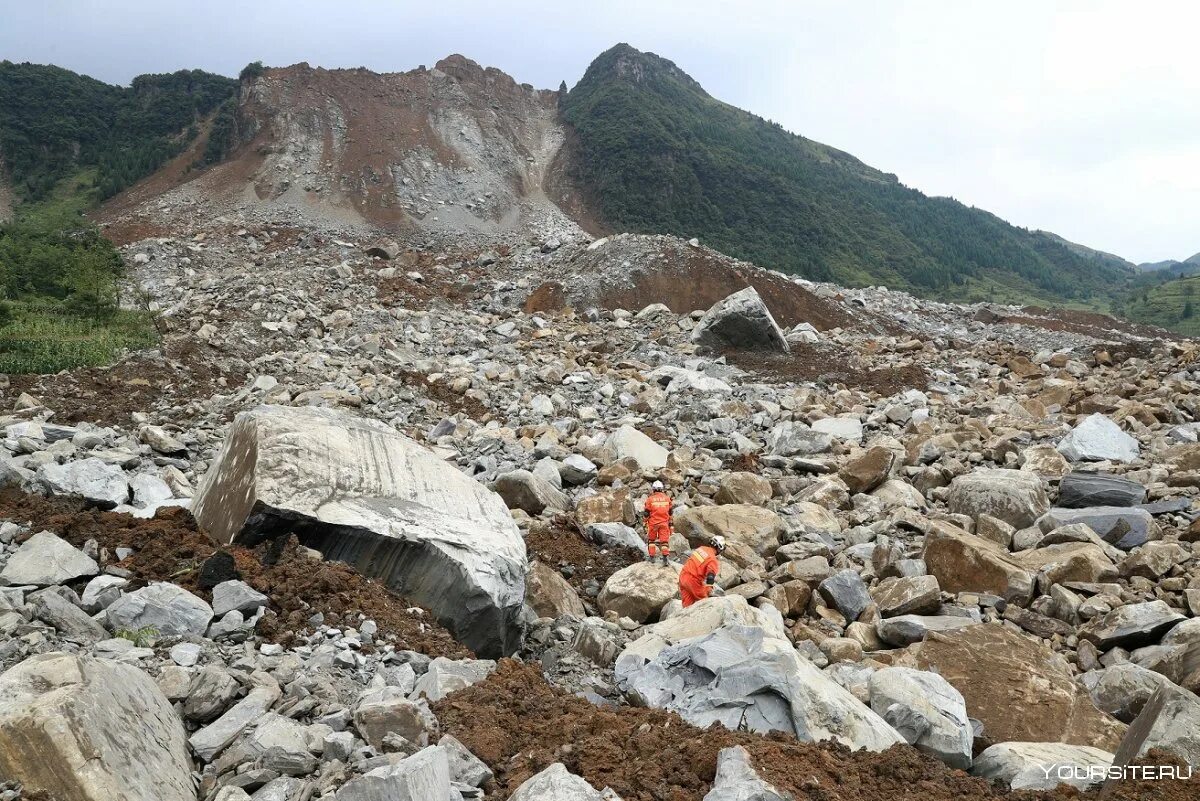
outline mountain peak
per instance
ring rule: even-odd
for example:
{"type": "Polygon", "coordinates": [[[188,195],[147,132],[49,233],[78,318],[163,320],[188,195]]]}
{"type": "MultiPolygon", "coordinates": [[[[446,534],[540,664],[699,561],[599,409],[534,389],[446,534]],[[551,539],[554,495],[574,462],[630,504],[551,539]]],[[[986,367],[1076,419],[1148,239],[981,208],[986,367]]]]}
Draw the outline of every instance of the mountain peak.
{"type": "Polygon", "coordinates": [[[579,84],[604,79],[616,79],[638,84],[645,84],[665,81],[680,83],[692,90],[707,96],[702,86],[673,62],[654,53],[641,51],[626,43],[618,43],[602,53],[592,62],[579,84]]]}

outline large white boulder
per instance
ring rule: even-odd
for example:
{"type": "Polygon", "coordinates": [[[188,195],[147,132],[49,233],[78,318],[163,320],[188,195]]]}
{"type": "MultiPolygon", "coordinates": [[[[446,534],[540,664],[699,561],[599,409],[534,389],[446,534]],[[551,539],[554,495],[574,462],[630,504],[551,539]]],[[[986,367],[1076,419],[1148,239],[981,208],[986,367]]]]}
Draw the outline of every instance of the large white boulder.
{"type": "Polygon", "coordinates": [[[983,751],[975,761],[972,771],[974,775],[1006,784],[1014,790],[1051,790],[1061,783],[1084,789],[1097,780],[1102,780],[1113,759],[1113,754],[1093,747],[1050,742],[1006,742],[993,745],[983,751]]]}
{"type": "Polygon", "coordinates": [[[36,474],[36,482],[51,494],[76,496],[105,508],[111,508],[129,501],[130,488],[125,473],[120,467],[109,465],[97,457],[91,457],[77,461],[60,464],[51,462],[40,466],[36,474]]]}
{"type": "Polygon", "coordinates": [[[615,572],[608,578],[597,599],[601,612],[612,612],[622,617],[628,617],[637,622],[642,623],[655,619],[664,605],[678,595],[678,578],[681,568],[673,562],[666,566],[649,562],[637,562],[615,572]]]}
{"type": "Polygon", "coordinates": [[[191,779],[191,766],[182,722],[153,679],[138,668],[114,662],[56,652],[32,656],[0,675],[0,777],[22,783],[26,794],[45,793],[46,797],[86,801],[192,801],[196,798],[191,779]]]}
{"type": "Polygon", "coordinates": [[[545,769],[522,783],[508,801],[604,801],[604,796],[581,777],[571,774],[562,763],[554,763],[545,769]]]}
{"type": "Polygon", "coordinates": [[[204,635],[213,616],[213,609],[207,602],[182,588],[170,583],[157,582],[134,592],[124,595],[107,607],[107,620],[113,631],[151,628],[160,636],[204,635]]]}
{"type": "Polygon", "coordinates": [[[1064,457],[1073,462],[1110,460],[1120,462],[1132,462],[1138,458],[1140,450],[1138,441],[1120,428],[1121,427],[1100,413],[1094,413],[1081,422],[1059,442],[1057,449],[1064,457]]]}
{"type": "Polygon", "coordinates": [[[641,470],[659,470],[666,466],[669,452],[644,433],[628,425],[624,425],[608,436],[605,443],[605,448],[614,462],[628,458],[636,462],[641,470]]]}
{"type": "Polygon", "coordinates": [[[663,649],[651,660],[630,648],[618,658],[614,672],[620,689],[636,703],[674,711],[689,722],[704,729],[716,721],[731,730],[747,730],[761,733],[781,731],[808,742],[834,739],[853,749],[864,747],[877,752],[905,740],[886,721],[796,651],[787,640],[766,636],[762,627],[729,625],[700,637],[691,638],[663,649]]]}
{"type": "Polygon", "coordinates": [[[749,286],[715,303],[703,316],[692,332],[691,339],[698,344],[720,349],[728,347],[747,351],[772,351],[786,353],[791,351],[785,336],[756,290],[749,286]]]}
{"type": "Polygon", "coordinates": [[[462,642],[482,656],[506,656],[518,649],[522,633],[520,619],[527,566],[525,544],[502,499],[419,444],[382,423],[329,409],[264,406],[239,415],[194,497],[193,512],[200,525],[221,542],[255,543],[280,534],[295,533],[301,542],[322,552],[326,557],[348,563],[416,603],[424,605],[462,642]]]}

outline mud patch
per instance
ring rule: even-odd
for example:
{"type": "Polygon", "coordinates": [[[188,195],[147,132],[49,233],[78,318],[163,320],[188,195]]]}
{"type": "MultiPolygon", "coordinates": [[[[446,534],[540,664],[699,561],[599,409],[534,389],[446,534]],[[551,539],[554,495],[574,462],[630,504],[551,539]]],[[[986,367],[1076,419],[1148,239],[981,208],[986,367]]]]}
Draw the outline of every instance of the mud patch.
{"type": "Polygon", "coordinates": [[[130,571],[139,583],[171,581],[211,601],[211,590],[202,588],[200,578],[204,562],[222,549],[232,556],[236,570],[246,582],[270,598],[270,611],[259,624],[258,632],[268,640],[290,645],[313,628],[308,619],[319,611],[327,625],[338,627],[358,626],[363,616],[377,621],[380,636],[394,635],[396,647],[433,655],[460,658],[471,655],[429,613],[391,592],[383,585],[362,576],[345,564],[312,559],[293,537],[251,549],[219,546],[198,527],[190,513],[182,509],[164,509],[152,520],[86,508],[82,501],[63,498],[44,498],[8,488],[0,492],[0,519],[32,524],[31,531],[51,530],[78,548],[95,539],[101,550],[101,566],[115,565],[130,571]],[[135,552],[123,560],[116,560],[117,547],[131,547],[135,552]]]}
{"type": "Polygon", "coordinates": [[[917,365],[876,367],[863,361],[860,354],[828,345],[800,343],[792,346],[791,353],[786,355],[736,350],[726,351],[724,355],[730,363],[771,382],[814,382],[828,385],[842,384],[851,389],[873,392],[885,397],[910,389],[925,390],[928,386],[928,375],[917,365]]]}
{"type": "Polygon", "coordinates": [[[534,524],[526,535],[526,546],[530,559],[534,558],[555,569],[568,567],[570,575],[563,575],[576,591],[587,597],[586,586],[594,580],[602,586],[609,576],[621,569],[642,559],[642,552],[633,549],[620,547],[604,548],[585,539],[573,521],[565,516],[557,516],[548,525],[540,523],[534,524]]]}

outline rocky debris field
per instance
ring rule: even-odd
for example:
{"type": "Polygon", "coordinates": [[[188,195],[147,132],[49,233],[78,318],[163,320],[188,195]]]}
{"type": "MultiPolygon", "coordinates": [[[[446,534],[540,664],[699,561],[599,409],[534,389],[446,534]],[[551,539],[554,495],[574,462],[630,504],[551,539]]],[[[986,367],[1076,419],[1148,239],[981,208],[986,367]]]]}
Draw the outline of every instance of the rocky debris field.
{"type": "Polygon", "coordinates": [[[301,230],[236,206],[215,217],[165,198],[147,212],[170,237],[133,240],[123,248],[138,283],[160,313],[163,345],[107,369],[6,379],[0,474],[0,798],[272,800],[469,799],[706,799],[1197,798],[1200,780],[1172,778],[1200,760],[1200,507],[1200,363],[1196,344],[1065,312],[931,303],[880,288],[851,290],[789,279],[672,238],[620,235],[596,241],[558,231],[463,249],[432,242],[375,240],[352,226],[301,230]],[[716,597],[682,610],[676,577],[690,550],[718,533],[727,538],[716,597]],[[670,565],[644,563],[637,511],[656,478],[675,499],[670,565]],[[687,279],[738,276],[713,297],[687,279]]]}

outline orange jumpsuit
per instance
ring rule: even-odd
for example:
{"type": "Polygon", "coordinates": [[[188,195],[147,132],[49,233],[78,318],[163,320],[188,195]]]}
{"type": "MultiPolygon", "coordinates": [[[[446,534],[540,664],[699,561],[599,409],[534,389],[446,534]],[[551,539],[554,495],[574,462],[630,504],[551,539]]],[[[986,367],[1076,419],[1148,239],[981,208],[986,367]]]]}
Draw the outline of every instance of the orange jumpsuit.
{"type": "Polygon", "coordinates": [[[672,500],[665,492],[655,491],[647,499],[644,507],[647,518],[647,546],[649,556],[654,557],[659,551],[664,556],[670,556],[669,541],[671,533],[671,520],[672,500]]]}
{"type": "Polygon", "coordinates": [[[715,583],[719,568],[716,549],[706,545],[695,549],[685,563],[679,576],[679,585],[683,608],[709,596],[715,583]]]}

